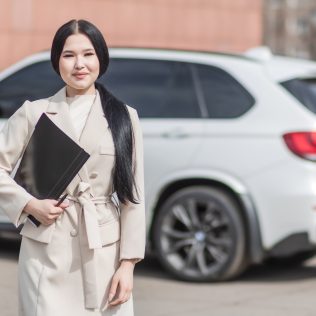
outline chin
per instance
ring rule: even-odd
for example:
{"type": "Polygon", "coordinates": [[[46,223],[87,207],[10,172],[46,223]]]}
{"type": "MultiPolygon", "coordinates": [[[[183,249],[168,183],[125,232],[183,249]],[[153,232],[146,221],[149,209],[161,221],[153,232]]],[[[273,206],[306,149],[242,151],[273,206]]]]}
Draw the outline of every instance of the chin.
{"type": "Polygon", "coordinates": [[[73,89],[78,90],[83,90],[87,89],[92,85],[86,85],[88,84],[82,85],[76,85],[72,84],[74,85],[70,85],[73,89]]]}

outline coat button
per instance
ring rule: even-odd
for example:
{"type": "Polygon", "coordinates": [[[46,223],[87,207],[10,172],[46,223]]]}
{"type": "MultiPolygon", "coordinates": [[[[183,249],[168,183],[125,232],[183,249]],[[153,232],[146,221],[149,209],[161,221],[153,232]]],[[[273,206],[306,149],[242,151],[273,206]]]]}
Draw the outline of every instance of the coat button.
{"type": "Polygon", "coordinates": [[[70,235],[73,237],[77,236],[78,233],[76,229],[72,229],[74,230],[71,230],[70,235]]]}
{"type": "Polygon", "coordinates": [[[90,178],[93,179],[97,178],[98,174],[97,172],[93,172],[90,174],[90,178]]]}

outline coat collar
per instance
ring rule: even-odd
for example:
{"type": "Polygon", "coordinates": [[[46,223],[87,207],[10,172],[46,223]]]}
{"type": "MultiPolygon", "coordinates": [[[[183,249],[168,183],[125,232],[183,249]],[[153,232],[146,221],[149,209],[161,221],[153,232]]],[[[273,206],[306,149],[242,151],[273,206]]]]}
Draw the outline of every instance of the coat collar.
{"type": "Polygon", "coordinates": [[[69,111],[69,106],[66,99],[66,87],[62,87],[55,95],[53,95],[50,99],[46,112],[49,115],[53,122],[78,144],[85,149],[89,149],[92,150],[91,143],[91,139],[101,139],[96,137],[104,135],[104,131],[108,128],[108,123],[105,117],[102,107],[101,99],[98,90],[96,90],[96,98],[94,103],[92,106],[85,125],[83,129],[82,133],[79,138],[75,132],[70,116],[69,111]]]}

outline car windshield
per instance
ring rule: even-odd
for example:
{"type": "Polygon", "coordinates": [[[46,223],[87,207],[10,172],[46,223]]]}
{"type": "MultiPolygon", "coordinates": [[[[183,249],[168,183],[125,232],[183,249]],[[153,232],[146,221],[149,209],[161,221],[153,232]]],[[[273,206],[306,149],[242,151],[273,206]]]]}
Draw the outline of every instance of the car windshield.
{"type": "Polygon", "coordinates": [[[292,79],[281,83],[281,85],[303,104],[303,105],[311,111],[316,114],[316,78],[301,79],[295,78],[297,79],[292,79]]]}

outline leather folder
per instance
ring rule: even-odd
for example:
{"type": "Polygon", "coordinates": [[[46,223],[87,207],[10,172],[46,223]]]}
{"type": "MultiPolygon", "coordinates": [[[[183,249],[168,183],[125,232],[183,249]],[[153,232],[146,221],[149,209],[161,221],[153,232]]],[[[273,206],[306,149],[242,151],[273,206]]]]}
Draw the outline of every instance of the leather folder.
{"type": "MultiPolygon", "coordinates": [[[[59,199],[61,195],[88,159],[90,155],[51,121],[44,112],[39,119],[24,152],[19,166],[14,177],[14,180],[36,198],[41,199],[59,199]]],[[[27,218],[38,227],[41,223],[31,215],[27,218]]]]}

